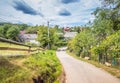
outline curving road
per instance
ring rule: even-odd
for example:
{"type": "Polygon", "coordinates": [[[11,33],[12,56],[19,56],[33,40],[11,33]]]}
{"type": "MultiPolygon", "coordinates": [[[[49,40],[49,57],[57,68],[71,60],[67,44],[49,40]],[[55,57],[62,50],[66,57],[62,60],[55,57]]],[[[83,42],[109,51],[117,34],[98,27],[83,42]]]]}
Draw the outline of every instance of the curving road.
{"type": "Polygon", "coordinates": [[[64,51],[57,51],[56,53],[63,66],[66,73],[66,83],[120,83],[120,80],[113,76],[103,70],[92,65],[86,62],[81,61],[74,58],[70,56],[64,51]]]}

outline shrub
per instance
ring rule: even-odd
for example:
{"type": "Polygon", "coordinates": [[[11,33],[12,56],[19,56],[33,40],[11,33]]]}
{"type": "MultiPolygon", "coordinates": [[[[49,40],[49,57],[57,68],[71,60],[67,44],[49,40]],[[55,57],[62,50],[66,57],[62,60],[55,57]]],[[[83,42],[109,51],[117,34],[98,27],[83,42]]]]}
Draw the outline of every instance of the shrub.
{"type": "Polygon", "coordinates": [[[101,59],[103,59],[105,56],[105,61],[108,61],[108,58],[112,59],[111,60],[115,58],[119,58],[120,56],[120,49],[119,51],[120,47],[119,44],[120,46],[120,30],[118,31],[113,34],[109,36],[104,40],[97,46],[95,46],[91,49],[92,57],[94,57],[98,56],[98,58],[100,54],[101,55],[101,59]]]}

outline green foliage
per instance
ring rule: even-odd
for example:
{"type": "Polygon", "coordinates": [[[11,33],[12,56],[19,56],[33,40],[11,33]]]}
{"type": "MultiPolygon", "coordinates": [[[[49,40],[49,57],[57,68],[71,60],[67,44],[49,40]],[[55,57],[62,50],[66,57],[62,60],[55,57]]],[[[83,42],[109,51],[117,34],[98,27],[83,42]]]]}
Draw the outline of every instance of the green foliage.
{"type": "Polygon", "coordinates": [[[3,26],[0,26],[0,37],[4,37],[4,30],[3,26]]]}
{"type": "Polygon", "coordinates": [[[26,30],[28,27],[28,25],[24,24],[16,24],[17,27],[19,27],[19,30],[26,30]]]}
{"type": "Polygon", "coordinates": [[[119,16],[120,1],[118,0],[100,0],[104,3],[102,3],[103,6],[102,7],[97,9],[94,13],[95,17],[96,15],[96,20],[95,18],[93,26],[92,32],[93,31],[97,38],[97,42],[98,42],[96,46],[95,46],[91,49],[92,57],[96,58],[95,59],[100,61],[101,60],[105,62],[105,61],[112,62],[113,60],[114,59],[120,57],[118,56],[119,54],[119,49],[118,51],[120,42],[119,39],[119,35],[118,35],[120,32],[119,33],[120,27],[119,28],[120,19],[119,21],[120,15],[119,16]],[[112,61],[109,61],[110,60],[112,61]]]}
{"type": "Polygon", "coordinates": [[[38,75],[43,78],[44,82],[47,83],[54,83],[57,79],[58,75],[59,77],[62,71],[62,66],[61,66],[59,61],[56,56],[54,51],[46,51],[44,52],[38,53],[37,55],[33,55],[26,60],[24,64],[26,65],[24,66],[26,66],[32,70],[36,71],[36,75],[38,75]]]}
{"type": "Polygon", "coordinates": [[[0,32],[1,35],[0,36],[6,38],[7,38],[6,33],[7,35],[7,30],[12,26],[9,24],[5,24],[1,26],[0,25],[0,30],[1,34],[0,32]]]}
{"type": "Polygon", "coordinates": [[[119,44],[120,46],[120,38],[119,34],[120,36],[120,31],[117,31],[117,32],[109,36],[104,40],[97,46],[92,48],[91,50],[93,55],[98,55],[102,54],[104,57],[107,53],[107,57],[114,57],[119,58],[120,56],[120,49],[119,51],[120,47],[119,44]]]}
{"type": "Polygon", "coordinates": [[[112,21],[110,20],[101,20],[97,19],[96,21],[95,19],[95,23],[93,27],[94,33],[95,31],[97,35],[98,34],[100,36],[106,36],[112,32],[112,21]]]}
{"type": "Polygon", "coordinates": [[[64,29],[63,31],[63,28],[62,28],[57,25],[56,24],[53,28],[59,33],[63,33],[64,29]]]}
{"type": "Polygon", "coordinates": [[[18,83],[22,81],[23,82],[26,80],[29,75],[28,71],[25,70],[20,67],[9,62],[8,59],[4,58],[0,58],[0,83],[18,83]]]}
{"type": "Polygon", "coordinates": [[[107,19],[111,20],[113,25],[112,29],[115,31],[120,30],[119,24],[120,22],[119,18],[120,18],[119,10],[120,8],[120,0],[101,0],[102,2],[102,7],[98,9],[100,10],[97,9],[97,12],[95,14],[96,16],[101,18],[103,19],[107,19]],[[100,17],[100,16],[101,16],[102,17],[100,17]]]}
{"type": "Polygon", "coordinates": [[[37,39],[40,43],[43,48],[46,48],[49,42],[50,48],[48,49],[52,49],[56,50],[59,46],[64,45],[62,46],[66,45],[62,43],[65,43],[61,41],[64,39],[62,32],[63,34],[63,28],[59,28],[57,25],[52,28],[49,28],[49,38],[48,35],[48,27],[46,26],[28,26],[25,24],[17,24],[3,23],[4,24],[0,24],[0,37],[6,38],[9,39],[16,41],[20,41],[19,40],[18,36],[20,31],[23,30],[25,30],[26,33],[33,34],[38,34],[38,38],[37,39]]]}
{"type": "Polygon", "coordinates": [[[24,44],[31,46],[32,46],[35,47],[33,46],[37,47],[38,45],[33,43],[27,42],[24,44]]]}
{"type": "Polygon", "coordinates": [[[49,44],[47,43],[50,42],[50,40],[48,38],[48,31],[47,33],[48,28],[44,26],[40,27],[39,26],[38,36],[37,40],[39,41],[41,46],[44,47],[45,47],[49,44]]]}
{"type": "Polygon", "coordinates": [[[44,52],[40,52],[40,53],[25,57],[24,56],[20,57],[5,58],[1,57],[0,60],[0,83],[31,83],[33,82],[32,78],[38,78],[39,75],[44,81],[44,83],[52,83],[56,82],[59,83],[58,77],[61,75],[62,71],[62,67],[59,60],[57,59],[55,51],[46,51],[44,52]]]}
{"type": "Polygon", "coordinates": [[[15,41],[18,41],[18,38],[17,38],[20,31],[21,30],[23,30],[27,28],[28,26],[24,24],[19,25],[21,24],[12,24],[8,23],[4,23],[0,25],[0,37],[7,38],[11,39],[15,41]]]}
{"type": "Polygon", "coordinates": [[[95,15],[95,19],[92,24],[91,28],[86,28],[89,30],[86,30],[86,29],[79,33],[75,38],[70,41],[69,41],[68,45],[68,49],[72,52],[79,56],[84,57],[87,55],[89,55],[90,58],[94,60],[96,60],[103,63],[105,62],[109,62],[115,65],[116,64],[120,65],[119,64],[119,61],[117,61],[120,57],[120,39],[120,21],[120,11],[119,13],[120,5],[120,0],[101,0],[102,4],[102,6],[101,8],[97,8],[93,13],[95,15]]]}
{"type": "Polygon", "coordinates": [[[80,33],[81,29],[81,27],[80,26],[77,26],[69,28],[72,29],[69,31],[73,32],[76,32],[80,33]]]}
{"type": "Polygon", "coordinates": [[[9,28],[6,33],[6,37],[9,39],[16,40],[17,35],[18,37],[19,31],[18,27],[13,26],[9,28]]]}
{"type": "Polygon", "coordinates": [[[31,26],[26,29],[26,33],[35,34],[37,33],[39,27],[37,26],[31,26]]]}
{"type": "Polygon", "coordinates": [[[89,50],[91,47],[91,46],[95,44],[95,40],[93,35],[91,34],[89,29],[84,30],[83,32],[81,32],[73,39],[68,43],[68,49],[69,49],[75,53],[76,55],[81,56],[79,55],[84,56],[82,55],[86,56],[90,56],[87,54],[89,54],[89,50]]]}
{"type": "Polygon", "coordinates": [[[67,44],[67,43],[64,39],[64,42],[62,39],[60,42],[59,40],[56,44],[56,46],[60,47],[68,45],[67,44]]]}
{"type": "Polygon", "coordinates": [[[48,42],[50,47],[49,49],[53,49],[56,50],[60,45],[59,44],[63,45],[60,43],[57,42],[63,42],[61,40],[62,36],[58,34],[59,30],[59,29],[55,27],[56,28],[49,28],[49,38],[48,35],[48,27],[46,26],[39,26],[38,34],[38,38],[37,39],[40,43],[40,45],[44,48],[46,48],[48,46],[48,42]]]}

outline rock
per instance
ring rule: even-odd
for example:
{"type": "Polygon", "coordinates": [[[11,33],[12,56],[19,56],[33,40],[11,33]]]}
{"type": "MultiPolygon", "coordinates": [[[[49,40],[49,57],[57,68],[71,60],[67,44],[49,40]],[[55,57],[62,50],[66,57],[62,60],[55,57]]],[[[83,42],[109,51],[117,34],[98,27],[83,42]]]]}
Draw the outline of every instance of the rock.
{"type": "Polygon", "coordinates": [[[105,65],[109,67],[111,66],[111,64],[107,62],[105,62],[105,65]]]}
{"type": "Polygon", "coordinates": [[[90,57],[85,57],[86,60],[90,60],[90,57]]]}

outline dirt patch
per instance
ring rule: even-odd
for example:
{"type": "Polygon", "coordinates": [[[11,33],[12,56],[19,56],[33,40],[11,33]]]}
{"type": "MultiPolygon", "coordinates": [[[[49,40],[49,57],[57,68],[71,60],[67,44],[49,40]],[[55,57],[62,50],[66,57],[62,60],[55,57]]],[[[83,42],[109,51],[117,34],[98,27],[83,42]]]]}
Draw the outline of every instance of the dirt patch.
{"type": "Polygon", "coordinates": [[[62,68],[62,72],[59,78],[58,79],[60,83],[66,83],[66,75],[64,69],[65,68],[62,68]]]}
{"type": "MultiPolygon", "coordinates": [[[[64,69],[62,69],[62,73],[61,74],[58,78],[59,83],[66,83],[66,75],[64,69]]],[[[33,78],[32,77],[33,83],[45,83],[42,77],[40,76],[39,76],[35,78],[33,78]]]]}

